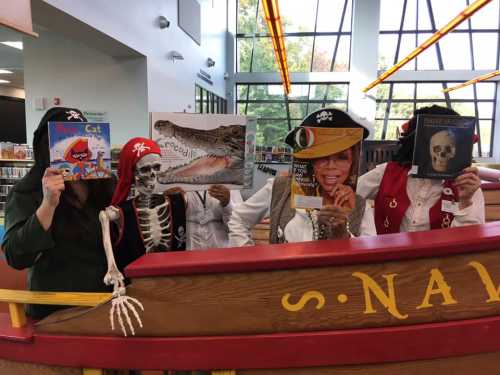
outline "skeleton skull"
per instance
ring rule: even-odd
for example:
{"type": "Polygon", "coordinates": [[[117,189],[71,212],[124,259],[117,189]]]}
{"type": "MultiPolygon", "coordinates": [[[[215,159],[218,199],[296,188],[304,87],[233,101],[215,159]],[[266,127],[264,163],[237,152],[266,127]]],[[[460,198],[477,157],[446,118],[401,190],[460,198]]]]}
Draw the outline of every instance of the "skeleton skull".
{"type": "Polygon", "coordinates": [[[448,169],[448,165],[451,159],[455,158],[456,152],[456,144],[455,135],[450,131],[444,130],[436,133],[431,137],[430,142],[430,153],[432,162],[432,166],[435,171],[440,172],[444,172],[448,169]]]}
{"type": "Polygon", "coordinates": [[[138,161],[135,167],[135,172],[134,176],[135,180],[135,187],[139,194],[147,195],[148,196],[154,193],[157,182],[157,175],[161,169],[160,156],[157,154],[147,154],[138,161]]]}

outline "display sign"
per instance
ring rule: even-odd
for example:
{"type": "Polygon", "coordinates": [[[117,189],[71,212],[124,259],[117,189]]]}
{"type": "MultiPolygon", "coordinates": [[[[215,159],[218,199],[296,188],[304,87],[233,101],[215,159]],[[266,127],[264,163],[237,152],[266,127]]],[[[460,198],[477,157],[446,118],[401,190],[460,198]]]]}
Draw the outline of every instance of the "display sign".
{"type": "Polygon", "coordinates": [[[207,189],[211,184],[223,184],[232,189],[251,188],[253,179],[253,166],[255,159],[255,123],[244,116],[213,114],[158,113],[151,113],[152,137],[160,147],[162,154],[162,169],[158,176],[159,189],[163,190],[174,185],[179,186],[188,191],[207,189]]]}
{"type": "Polygon", "coordinates": [[[423,178],[440,179],[453,179],[457,177],[462,170],[470,166],[472,161],[473,138],[476,121],[474,117],[451,116],[437,115],[418,115],[415,140],[413,159],[411,174],[417,177],[423,178]]]}
{"type": "Polygon", "coordinates": [[[93,179],[102,178],[107,178],[111,176],[110,135],[109,123],[89,123],[67,122],[49,122],[48,126],[49,132],[50,160],[51,167],[61,170],[65,180],[93,179]]]}

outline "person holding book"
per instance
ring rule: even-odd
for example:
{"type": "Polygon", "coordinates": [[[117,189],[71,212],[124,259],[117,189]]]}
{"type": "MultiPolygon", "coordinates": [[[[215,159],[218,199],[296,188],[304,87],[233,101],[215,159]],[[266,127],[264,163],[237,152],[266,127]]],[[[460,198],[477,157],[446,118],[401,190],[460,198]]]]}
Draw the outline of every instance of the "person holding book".
{"type": "MultiPolygon", "coordinates": [[[[110,290],[102,281],[106,271],[106,260],[101,238],[99,212],[110,203],[115,181],[111,179],[64,181],[61,170],[50,168],[48,129],[48,121],[75,122],[87,122],[79,109],[56,107],[47,111],[34,134],[33,146],[35,163],[27,175],[14,186],[7,199],[5,214],[6,235],[3,239],[2,247],[8,264],[15,269],[29,268],[28,279],[29,290],[37,291],[105,292],[110,290]]],[[[36,319],[40,319],[65,306],[29,305],[26,310],[29,316],[36,319]]]]}
{"type": "Polygon", "coordinates": [[[211,185],[208,190],[200,191],[192,191],[185,194],[187,201],[187,211],[186,215],[187,229],[187,233],[186,250],[199,250],[213,248],[223,248],[229,246],[228,231],[227,224],[234,208],[238,204],[243,201],[239,190],[229,190],[225,185],[211,185]]]}
{"type": "Polygon", "coordinates": [[[417,178],[410,175],[413,158],[418,115],[430,115],[459,116],[456,112],[450,109],[434,105],[419,109],[404,127],[399,149],[391,162],[385,163],[378,166],[360,177],[357,186],[357,194],[366,199],[371,199],[375,200],[374,213],[371,224],[363,225],[363,231],[360,235],[371,235],[404,232],[420,231],[485,223],[484,198],[481,189],[477,169],[472,167],[465,168],[458,177],[453,180],[446,180],[423,178],[417,178]]]}
{"type": "MultiPolygon", "coordinates": [[[[347,137],[325,147],[326,143],[319,139],[316,144],[321,148],[320,157],[310,159],[309,167],[313,168],[314,181],[309,185],[324,203],[320,210],[310,209],[292,208],[292,177],[286,176],[269,179],[265,186],[247,200],[236,207],[228,223],[230,246],[248,246],[254,244],[251,235],[251,228],[266,217],[270,216],[270,243],[276,243],[310,241],[321,239],[332,239],[349,238],[352,234],[357,235],[364,210],[364,201],[355,195],[353,188],[347,183],[355,162],[359,157],[358,139],[347,137]]],[[[362,128],[361,139],[368,137],[368,131],[360,122],[354,120],[348,113],[335,109],[322,109],[308,115],[299,126],[287,135],[285,142],[296,150],[303,134],[307,132],[306,128],[362,128]]]]}

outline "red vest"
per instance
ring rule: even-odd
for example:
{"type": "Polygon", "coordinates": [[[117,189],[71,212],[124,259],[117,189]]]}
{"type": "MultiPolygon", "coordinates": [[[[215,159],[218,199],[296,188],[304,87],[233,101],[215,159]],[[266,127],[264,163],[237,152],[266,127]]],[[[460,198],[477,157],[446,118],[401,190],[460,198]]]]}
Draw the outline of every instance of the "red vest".
{"type": "MultiPolygon", "coordinates": [[[[407,193],[407,184],[408,174],[410,167],[404,167],[395,162],[389,162],[385,170],[378,193],[375,200],[375,222],[377,234],[399,233],[402,220],[411,203],[407,193]]],[[[452,181],[446,180],[443,185],[443,191],[440,199],[433,205],[429,211],[429,220],[431,229],[449,228],[454,217],[452,213],[442,211],[442,201],[445,200],[456,202],[458,195],[456,189],[452,186],[452,181]]]]}

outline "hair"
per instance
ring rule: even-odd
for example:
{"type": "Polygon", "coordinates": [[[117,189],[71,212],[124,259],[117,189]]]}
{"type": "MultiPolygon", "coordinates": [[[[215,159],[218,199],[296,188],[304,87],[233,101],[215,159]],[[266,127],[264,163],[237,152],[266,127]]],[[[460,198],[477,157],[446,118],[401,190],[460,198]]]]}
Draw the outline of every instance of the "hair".
{"type": "Polygon", "coordinates": [[[399,140],[399,148],[392,160],[403,166],[411,165],[413,158],[416,128],[417,124],[417,116],[425,114],[440,115],[451,115],[458,116],[459,114],[453,110],[448,108],[435,105],[421,108],[414,112],[413,116],[408,123],[408,129],[405,133],[399,140]]]}

